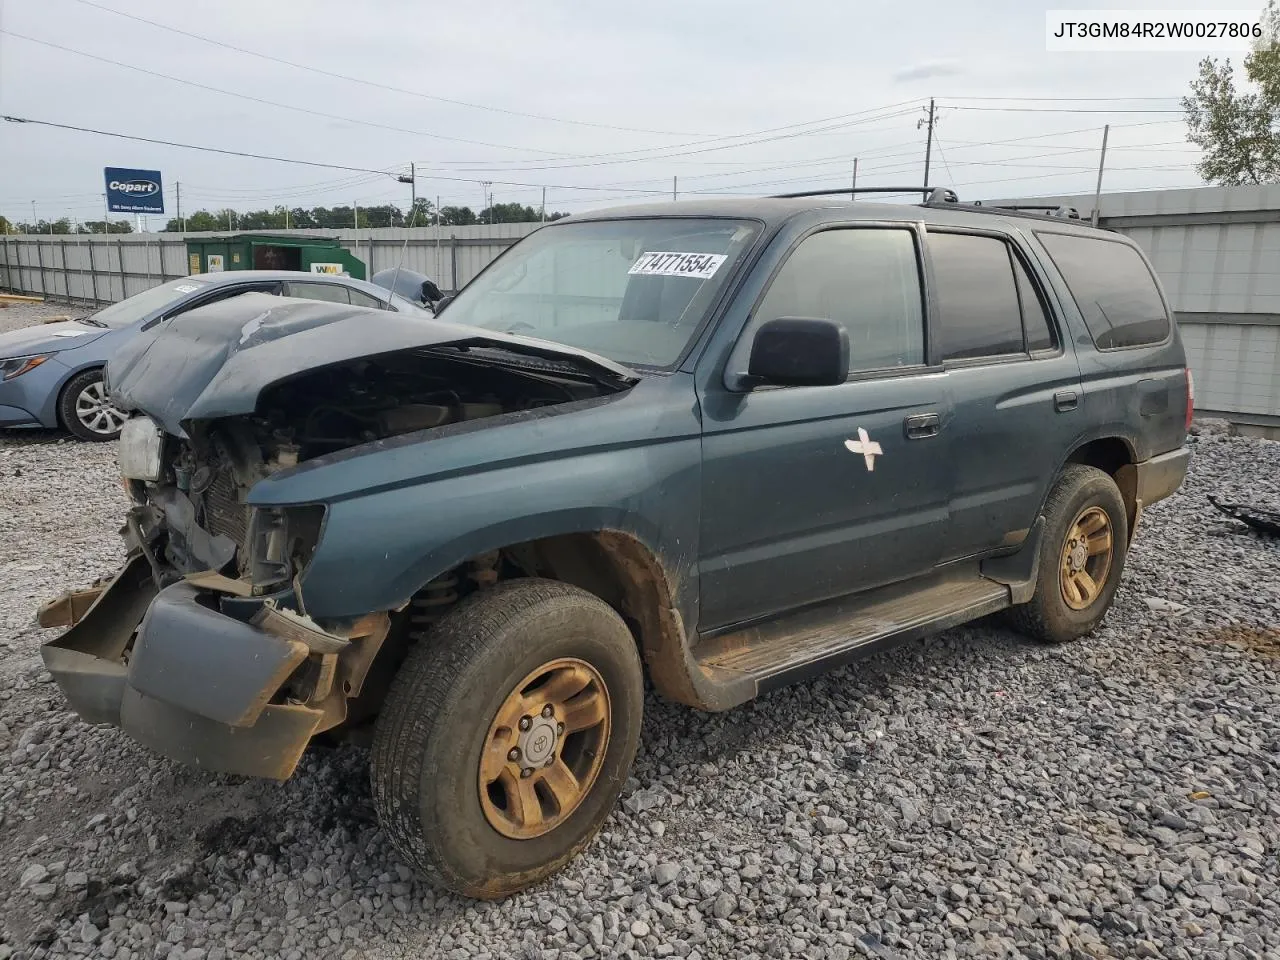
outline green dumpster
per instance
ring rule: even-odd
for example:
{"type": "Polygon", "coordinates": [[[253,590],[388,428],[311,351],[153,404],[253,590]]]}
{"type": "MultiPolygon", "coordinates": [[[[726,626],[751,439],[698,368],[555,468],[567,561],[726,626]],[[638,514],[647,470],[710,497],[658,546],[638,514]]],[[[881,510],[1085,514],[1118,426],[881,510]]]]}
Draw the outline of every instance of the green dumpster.
{"type": "Polygon", "coordinates": [[[262,234],[235,234],[187,240],[189,274],[251,269],[284,270],[345,275],[362,280],[367,278],[365,264],[342,247],[336,237],[297,236],[262,234]]]}

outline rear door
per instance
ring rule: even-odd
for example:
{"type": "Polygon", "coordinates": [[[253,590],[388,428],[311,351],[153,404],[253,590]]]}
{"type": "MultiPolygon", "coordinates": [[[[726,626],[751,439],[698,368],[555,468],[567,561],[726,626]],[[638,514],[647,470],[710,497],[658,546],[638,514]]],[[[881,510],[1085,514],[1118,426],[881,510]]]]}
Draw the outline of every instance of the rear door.
{"type": "Polygon", "coordinates": [[[1089,422],[1100,435],[1125,437],[1139,460],[1174,449],[1184,443],[1186,428],[1187,387],[1184,352],[1170,318],[1170,310],[1150,266],[1139,250],[1122,236],[1102,234],[1093,235],[1037,230],[1036,237],[1060,272],[1069,293],[1063,299],[1077,311],[1073,318],[1097,349],[1082,349],[1080,362],[1089,422]]]}
{"type": "Polygon", "coordinates": [[[936,305],[936,328],[952,406],[952,421],[946,425],[946,461],[952,477],[949,526],[944,538],[942,560],[953,560],[1020,543],[1034,521],[1049,484],[1072,445],[1082,422],[1080,374],[1077,361],[1057,319],[1046,287],[1027,254],[1011,236],[993,232],[928,227],[928,247],[936,305]]]}
{"type": "Polygon", "coordinates": [[[760,323],[782,317],[819,317],[837,321],[848,331],[852,347],[848,379],[840,385],[815,387],[767,387],[736,394],[714,380],[700,398],[703,416],[703,486],[700,549],[701,629],[709,630],[918,575],[934,567],[946,525],[948,482],[939,432],[928,424],[947,417],[944,376],[925,364],[924,315],[918,232],[909,224],[822,229],[799,242],[764,291],[729,360],[733,369],[745,369],[752,336],[760,323]]]}

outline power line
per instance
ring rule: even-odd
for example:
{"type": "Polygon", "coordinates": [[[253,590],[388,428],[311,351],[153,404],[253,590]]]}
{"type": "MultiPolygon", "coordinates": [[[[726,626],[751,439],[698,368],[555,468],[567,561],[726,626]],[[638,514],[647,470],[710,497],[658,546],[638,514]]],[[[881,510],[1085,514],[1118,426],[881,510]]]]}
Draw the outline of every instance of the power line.
{"type": "Polygon", "coordinates": [[[1152,97],[1058,97],[1054,96],[1044,97],[1014,96],[964,96],[950,95],[950,99],[973,101],[1003,101],[1026,102],[1099,102],[1178,101],[1182,98],[1178,96],[1152,97]]]}
{"type": "MultiPolygon", "coordinates": [[[[577,167],[667,159],[816,134],[898,116],[910,111],[892,112],[862,119],[850,119],[903,105],[896,104],[829,118],[800,122],[748,133],[718,136],[664,147],[653,147],[601,154],[575,154],[472,139],[410,129],[359,118],[337,115],[228,90],[145,68],[12,31],[0,29],[1,33],[29,42],[143,74],[226,96],[321,118],[423,137],[492,148],[542,154],[549,158],[545,165],[502,168],[513,171],[520,170],[572,169],[577,167]],[[599,161],[592,163],[551,163],[550,161],[577,160],[599,161]],[[745,140],[739,143],[725,143],[721,146],[704,146],[729,140],[745,140]],[[813,130],[796,129],[817,124],[830,124],[813,130]],[[769,133],[779,134],[754,140],[743,139],[769,133]],[[703,147],[703,149],[680,150],[684,147],[703,147]],[[672,153],[654,152],[663,150],[677,150],[672,153]],[[651,156],[633,156],[646,153],[651,156]]],[[[471,167],[478,172],[497,168],[491,165],[471,167]]],[[[95,7],[89,0],[75,0],[95,7]]],[[[529,164],[528,159],[514,162],[529,164]]],[[[439,165],[423,163],[431,168],[439,165]]]]}
{"type": "Polygon", "coordinates": [[[421,137],[500,149],[545,154],[553,158],[561,159],[572,155],[559,152],[452,136],[443,134],[405,128],[373,121],[327,113],[305,107],[278,102],[163,73],[98,55],[6,29],[0,29],[1,34],[152,77],[177,83],[229,97],[248,101],[278,109],[288,110],[328,120],[332,120],[421,137]]]}
{"type": "Polygon", "coordinates": [[[516,110],[428,94],[358,77],[346,75],[249,49],[119,10],[88,0],[74,0],[81,4],[163,30],[246,55],[316,74],[373,88],[437,102],[507,115],[571,125],[666,136],[699,136],[690,133],[630,127],[599,122],[577,120],[516,110]]]}
{"type": "Polygon", "coordinates": [[[970,106],[947,104],[948,109],[971,111],[998,112],[1043,112],[1066,113],[1115,114],[1184,114],[1185,110],[1179,109],[1082,108],[1036,107],[1022,107],[970,106]]]}
{"type": "MultiPolygon", "coordinates": [[[[292,158],[288,158],[145,137],[37,119],[3,115],[0,119],[9,122],[41,126],[152,144],[259,160],[369,174],[389,175],[387,171],[292,158]]],[[[585,191],[611,191],[612,187],[533,183],[514,181],[488,180],[431,174],[430,179],[470,183],[490,182],[502,185],[585,191]]],[[[665,194],[664,190],[641,191],[656,194],[665,194]]]]}

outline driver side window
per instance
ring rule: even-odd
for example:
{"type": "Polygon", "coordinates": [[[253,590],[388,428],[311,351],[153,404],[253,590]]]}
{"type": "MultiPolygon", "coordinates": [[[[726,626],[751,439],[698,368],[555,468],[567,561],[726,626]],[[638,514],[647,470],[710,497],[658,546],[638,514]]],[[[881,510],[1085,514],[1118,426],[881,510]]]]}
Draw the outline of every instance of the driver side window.
{"type": "Polygon", "coordinates": [[[760,324],[783,316],[829,319],[846,328],[850,343],[850,374],[923,364],[924,360],[923,298],[919,263],[913,231],[904,229],[842,228],[815,233],[800,243],[780,269],[754,311],[750,333],[760,324]]]}

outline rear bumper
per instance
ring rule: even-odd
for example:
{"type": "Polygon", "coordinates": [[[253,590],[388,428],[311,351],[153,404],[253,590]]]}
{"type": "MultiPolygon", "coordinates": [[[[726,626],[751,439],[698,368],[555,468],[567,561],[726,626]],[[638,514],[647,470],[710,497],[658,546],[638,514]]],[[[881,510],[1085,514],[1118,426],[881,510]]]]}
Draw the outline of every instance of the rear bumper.
{"type": "Polygon", "coordinates": [[[284,684],[311,652],[305,642],[279,637],[219,611],[218,595],[182,581],[157,591],[144,557],[133,558],[69,630],[41,648],[43,660],[76,712],[89,723],[116,725],[137,741],[174,760],[211,771],[281,779],[288,778],[326,714],[324,709],[291,702],[275,702],[284,684]]]}
{"type": "Polygon", "coordinates": [[[1182,485],[1187,472],[1190,456],[1189,448],[1183,447],[1176,450],[1156,456],[1135,465],[1136,479],[1136,499],[1144,508],[1171,495],[1182,485]]]}

